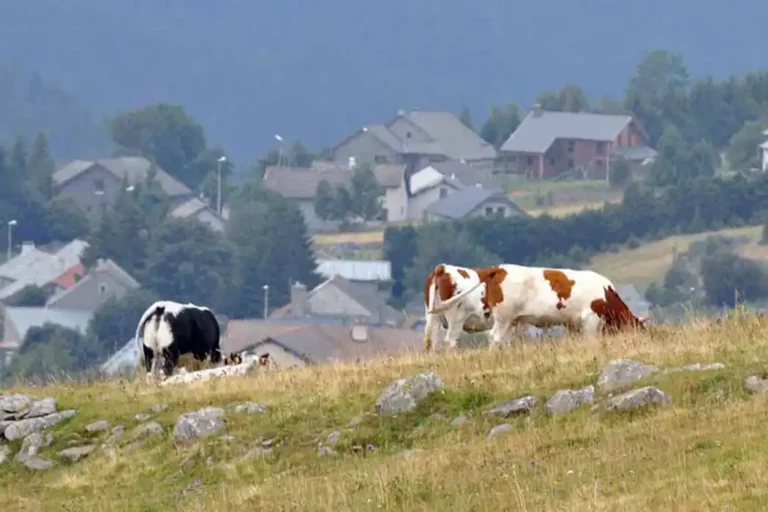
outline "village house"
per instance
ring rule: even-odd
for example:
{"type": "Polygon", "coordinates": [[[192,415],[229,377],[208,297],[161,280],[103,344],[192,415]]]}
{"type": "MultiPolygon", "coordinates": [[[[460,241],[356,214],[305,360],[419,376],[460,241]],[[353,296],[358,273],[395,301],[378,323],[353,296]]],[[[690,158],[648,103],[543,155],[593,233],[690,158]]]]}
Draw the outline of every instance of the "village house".
{"type": "Polygon", "coordinates": [[[118,265],[110,259],[99,259],[94,267],[83,276],[78,278],[72,286],[61,290],[48,299],[46,307],[59,309],[80,310],[88,310],[95,311],[110,299],[121,299],[128,293],[137,289],[141,286],[136,280],[118,265]]]}
{"type": "Polygon", "coordinates": [[[422,168],[429,163],[450,160],[462,161],[473,167],[493,169],[498,154],[494,147],[462,123],[456,116],[449,112],[415,110],[408,112],[401,110],[388,124],[374,124],[363,127],[332,148],[334,162],[343,164],[353,158],[358,162],[404,164],[411,170],[422,168]]]}
{"type": "Polygon", "coordinates": [[[527,213],[509,198],[501,189],[484,189],[476,186],[463,188],[445,198],[430,204],[424,211],[424,218],[426,222],[467,219],[472,217],[497,218],[528,217],[527,213]]]}
{"type": "Polygon", "coordinates": [[[196,218],[219,231],[223,230],[224,220],[206,204],[199,199],[191,189],[160,168],[143,157],[118,157],[91,161],[75,160],[58,169],[53,175],[53,182],[58,195],[72,198],[93,224],[98,223],[106,209],[115,204],[118,194],[127,181],[129,186],[144,183],[151,174],[155,172],[155,178],[165,193],[169,196],[171,203],[171,215],[176,218],[196,218]]]}
{"type": "Polygon", "coordinates": [[[570,170],[584,178],[608,179],[612,161],[622,158],[636,164],[641,164],[656,157],[657,152],[649,147],[648,136],[638,121],[629,115],[609,115],[605,114],[544,111],[537,104],[500,148],[505,172],[521,174],[538,179],[551,178],[570,170]]]}
{"type": "Polygon", "coordinates": [[[457,180],[440,172],[430,165],[413,174],[410,178],[410,188],[411,194],[407,206],[408,218],[421,220],[424,215],[424,211],[432,204],[440,200],[448,197],[465,187],[457,180]]]}

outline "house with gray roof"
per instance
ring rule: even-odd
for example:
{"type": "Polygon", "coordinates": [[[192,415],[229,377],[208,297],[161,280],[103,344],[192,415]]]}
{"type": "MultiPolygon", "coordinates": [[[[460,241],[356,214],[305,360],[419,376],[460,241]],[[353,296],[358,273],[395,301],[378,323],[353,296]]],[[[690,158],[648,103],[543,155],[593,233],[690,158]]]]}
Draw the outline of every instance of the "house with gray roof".
{"type": "Polygon", "coordinates": [[[494,218],[528,217],[527,213],[509,198],[501,189],[485,189],[478,187],[466,187],[445,198],[433,203],[426,208],[424,214],[425,221],[430,222],[465,219],[473,217],[494,218]]]}
{"type": "Polygon", "coordinates": [[[421,168],[431,162],[450,160],[462,161],[474,167],[492,168],[498,155],[494,147],[466,126],[453,114],[449,112],[416,110],[407,112],[401,110],[387,124],[373,124],[362,127],[332,148],[334,160],[342,165],[353,159],[358,162],[404,164],[413,168],[421,168]]]}
{"type": "Polygon", "coordinates": [[[89,310],[95,311],[111,298],[120,299],[130,292],[139,288],[139,283],[129,274],[113,261],[109,259],[99,259],[94,267],[71,287],[60,291],[48,299],[46,306],[50,308],[61,309],[89,310]]]}
{"type": "Polygon", "coordinates": [[[642,162],[657,155],[656,151],[649,147],[649,136],[637,119],[630,115],[614,115],[579,112],[562,112],[544,111],[537,104],[500,148],[505,172],[524,174],[541,179],[551,178],[565,172],[572,171],[585,178],[608,179],[612,161],[623,158],[632,162],[642,162]]]}

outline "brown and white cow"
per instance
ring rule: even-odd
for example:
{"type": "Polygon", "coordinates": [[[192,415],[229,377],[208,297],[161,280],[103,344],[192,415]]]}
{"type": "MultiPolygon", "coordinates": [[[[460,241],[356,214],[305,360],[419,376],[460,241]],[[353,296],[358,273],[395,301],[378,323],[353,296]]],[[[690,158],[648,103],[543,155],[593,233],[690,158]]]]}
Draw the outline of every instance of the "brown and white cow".
{"type": "Polygon", "coordinates": [[[587,270],[556,269],[508,264],[476,270],[477,279],[472,286],[451,297],[438,306],[428,309],[427,314],[438,314],[482,291],[483,310],[490,310],[493,322],[490,335],[490,343],[496,345],[507,339],[513,326],[523,323],[542,328],[562,325],[569,329],[580,330],[587,339],[601,332],[615,331],[630,327],[645,329],[645,319],[637,318],[618,295],[612,282],[596,272],[587,270]]]}
{"type": "Polygon", "coordinates": [[[483,300],[485,292],[485,286],[474,289],[457,301],[452,302],[448,308],[441,309],[440,313],[434,315],[429,314],[429,310],[435,307],[438,299],[443,303],[478,284],[482,285],[476,269],[446,264],[439,264],[426,278],[424,288],[425,314],[425,327],[424,342],[426,351],[431,350],[435,316],[439,319],[441,326],[446,330],[444,342],[452,347],[456,346],[462,330],[469,333],[483,332],[489,330],[493,323],[490,316],[490,309],[485,308],[483,300]]]}

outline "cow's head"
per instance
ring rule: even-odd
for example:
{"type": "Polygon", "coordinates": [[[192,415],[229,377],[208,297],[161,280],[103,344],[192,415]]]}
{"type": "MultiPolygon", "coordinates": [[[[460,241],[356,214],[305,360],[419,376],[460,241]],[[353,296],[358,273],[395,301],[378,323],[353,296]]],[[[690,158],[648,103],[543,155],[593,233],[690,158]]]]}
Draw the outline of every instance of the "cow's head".
{"type": "Polygon", "coordinates": [[[233,352],[224,357],[224,366],[234,365],[238,365],[242,363],[243,359],[241,355],[237,353],[233,352]]]}

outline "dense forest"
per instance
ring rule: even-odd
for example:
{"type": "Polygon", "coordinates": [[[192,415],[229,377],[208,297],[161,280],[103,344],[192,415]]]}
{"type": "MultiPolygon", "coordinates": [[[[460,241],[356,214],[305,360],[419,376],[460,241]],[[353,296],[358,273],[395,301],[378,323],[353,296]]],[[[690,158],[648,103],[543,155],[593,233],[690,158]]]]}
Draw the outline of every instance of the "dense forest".
{"type": "MultiPolygon", "coordinates": [[[[0,4],[0,45],[4,58],[18,61],[79,98],[88,107],[109,115],[161,100],[182,104],[205,125],[212,142],[227,148],[238,162],[252,161],[274,144],[275,131],[288,140],[302,139],[310,147],[331,146],[365,123],[386,121],[401,107],[458,111],[465,104],[481,123],[492,104],[515,100],[526,110],[540,90],[578,83],[592,101],[605,94],[621,97],[626,79],[647,50],[661,47],[683,55],[692,75],[713,75],[717,80],[763,66],[768,3],[758,0],[737,2],[645,0],[641,2],[551,0],[547,1],[467,0],[359,2],[328,0],[322,2],[229,0],[223,3],[209,2],[138,0],[127,2],[36,0],[0,4]]],[[[57,137],[49,133],[57,158],[61,158],[57,137]]]]}

